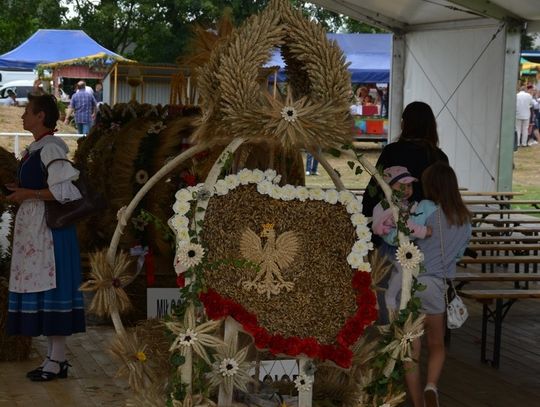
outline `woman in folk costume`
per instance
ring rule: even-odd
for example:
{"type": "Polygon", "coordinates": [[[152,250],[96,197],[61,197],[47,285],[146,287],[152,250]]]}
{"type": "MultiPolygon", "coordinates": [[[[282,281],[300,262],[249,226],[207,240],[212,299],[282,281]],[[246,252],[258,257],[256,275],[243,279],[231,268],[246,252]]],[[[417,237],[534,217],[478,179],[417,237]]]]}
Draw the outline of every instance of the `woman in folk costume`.
{"type": "Polygon", "coordinates": [[[7,330],[9,335],[47,336],[48,342],[47,356],[41,366],[28,373],[27,377],[33,381],[45,381],[67,377],[68,364],[65,354],[66,336],[86,330],[82,294],[78,289],[81,282],[80,255],[75,225],[59,229],[50,229],[45,222],[45,201],[54,200],[65,202],[80,199],[81,194],[71,181],[78,178],[79,173],[66,159],[68,149],[64,141],[53,135],[59,115],[55,98],[50,95],[28,95],[29,102],[22,117],[24,129],[32,133],[35,139],[26,149],[21,160],[18,172],[18,184],[5,185],[13,192],[6,199],[20,204],[15,221],[10,276],[7,330]]]}

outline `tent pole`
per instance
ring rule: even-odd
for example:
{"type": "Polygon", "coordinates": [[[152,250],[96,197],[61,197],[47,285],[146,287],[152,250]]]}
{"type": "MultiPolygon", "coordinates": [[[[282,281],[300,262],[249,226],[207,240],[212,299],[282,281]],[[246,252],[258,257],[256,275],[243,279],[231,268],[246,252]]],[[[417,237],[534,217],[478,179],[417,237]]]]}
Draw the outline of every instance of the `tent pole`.
{"type": "Polygon", "coordinates": [[[388,142],[396,141],[399,136],[401,129],[400,123],[404,104],[404,80],[405,58],[405,43],[406,39],[405,35],[399,35],[395,34],[393,37],[392,46],[392,57],[391,74],[389,92],[389,119],[388,142]]]}
{"type": "Polygon", "coordinates": [[[117,89],[118,71],[118,63],[116,63],[114,67],[114,82],[113,101],[113,107],[117,102],[117,89]]]}

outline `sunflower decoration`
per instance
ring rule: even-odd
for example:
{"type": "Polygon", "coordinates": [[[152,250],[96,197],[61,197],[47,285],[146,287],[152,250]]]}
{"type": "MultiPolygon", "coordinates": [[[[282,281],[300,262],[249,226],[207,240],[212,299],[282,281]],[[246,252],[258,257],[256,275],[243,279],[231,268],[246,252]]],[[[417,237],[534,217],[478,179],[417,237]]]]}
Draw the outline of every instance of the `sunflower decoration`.
{"type": "Polygon", "coordinates": [[[124,289],[134,278],[128,270],[131,261],[128,257],[128,255],[123,252],[116,256],[112,265],[107,260],[107,250],[105,249],[90,255],[91,271],[89,280],[82,284],[80,288],[81,291],[94,291],[96,292],[88,310],[99,316],[107,316],[113,311],[124,312],[130,309],[131,303],[124,289]]]}
{"type": "Polygon", "coordinates": [[[195,314],[195,307],[191,303],[185,311],[183,323],[177,322],[165,322],[166,327],[176,336],[169,350],[171,352],[179,351],[181,355],[185,357],[190,349],[192,350],[206,362],[212,364],[206,350],[207,347],[216,348],[224,344],[222,340],[211,334],[217,330],[221,324],[221,320],[214,321],[212,320],[197,325],[195,314]]]}
{"type": "Polygon", "coordinates": [[[247,384],[253,380],[250,375],[249,371],[251,370],[252,364],[246,360],[248,352],[249,346],[243,348],[238,350],[232,339],[228,343],[218,347],[218,352],[214,355],[215,361],[212,365],[212,369],[208,374],[210,388],[223,386],[225,393],[232,394],[233,388],[237,388],[248,393],[247,384]]]}
{"type": "Polygon", "coordinates": [[[314,377],[310,375],[304,374],[306,373],[302,373],[298,375],[294,381],[295,386],[298,392],[307,392],[311,391],[314,380],[314,377]]]}
{"type": "Polygon", "coordinates": [[[151,361],[149,360],[147,352],[147,345],[143,343],[135,332],[117,335],[111,346],[111,352],[123,363],[118,371],[117,376],[126,377],[131,388],[137,392],[146,391],[148,387],[147,382],[156,383],[156,376],[153,370],[151,361]]]}
{"type": "Polygon", "coordinates": [[[393,324],[394,332],[394,339],[386,347],[382,349],[381,353],[389,353],[390,357],[388,362],[383,371],[383,373],[387,378],[392,374],[397,360],[408,361],[412,361],[411,352],[412,354],[412,344],[415,339],[421,337],[424,333],[424,328],[423,330],[425,314],[421,314],[416,320],[411,312],[402,327],[397,324],[393,324]]]}
{"type": "MultiPolygon", "coordinates": [[[[412,272],[419,270],[419,266],[423,259],[423,255],[416,245],[409,241],[404,243],[400,244],[396,252],[396,257],[399,263],[403,268],[412,272]]],[[[417,271],[415,274],[418,275],[417,271]]]]}

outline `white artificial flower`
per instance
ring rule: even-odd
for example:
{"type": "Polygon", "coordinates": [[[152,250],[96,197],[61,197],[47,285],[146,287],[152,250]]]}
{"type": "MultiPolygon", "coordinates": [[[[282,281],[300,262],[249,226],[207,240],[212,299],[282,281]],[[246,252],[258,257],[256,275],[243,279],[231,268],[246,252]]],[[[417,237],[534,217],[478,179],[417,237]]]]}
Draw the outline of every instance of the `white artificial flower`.
{"type": "Polygon", "coordinates": [[[162,130],[166,128],[162,121],[159,121],[155,123],[148,129],[147,133],[152,134],[159,134],[162,130]]]}
{"type": "Polygon", "coordinates": [[[188,268],[198,265],[201,262],[205,252],[204,248],[200,245],[195,243],[188,243],[185,242],[178,244],[176,254],[177,261],[181,263],[184,266],[188,268]]]}
{"type": "Polygon", "coordinates": [[[365,225],[367,224],[367,218],[361,213],[353,213],[351,217],[351,221],[354,226],[365,225]]]}
{"type": "Polygon", "coordinates": [[[175,231],[179,231],[180,230],[188,227],[189,223],[189,219],[186,217],[182,215],[174,215],[170,220],[170,225],[175,231]]]}
{"type": "Polygon", "coordinates": [[[325,201],[331,204],[335,204],[338,202],[339,196],[339,192],[334,189],[328,189],[325,193],[325,201]]]}
{"type": "Polygon", "coordinates": [[[279,184],[279,183],[281,180],[281,175],[278,175],[271,181],[275,184],[279,184]]]}
{"type": "Polygon", "coordinates": [[[359,200],[355,199],[348,203],[346,208],[348,213],[351,214],[357,213],[361,212],[362,208],[361,202],[359,200]]]}
{"type": "Polygon", "coordinates": [[[423,260],[423,253],[411,242],[401,243],[396,252],[396,257],[401,266],[405,269],[412,271],[418,268],[420,264],[423,260]]]}
{"type": "Polygon", "coordinates": [[[306,188],[302,186],[300,186],[296,187],[297,191],[296,192],[298,199],[302,202],[306,201],[309,198],[310,194],[309,190],[306,188]]]}
{"type": "Polygon", "coordinates": [[[298,116],[298,113],[294,107],[295,106],[284,106],[281,111],[281,115],[284,120],[290,123],[295,122],[298,116]]]}
{"type": "Polygon", "coordinates": [[[184,273],[187,271],[187,267],[184,265],[175,257],[174,266],[175,271],[178,276],[184,273]]]}
{"type": "Polygon", "coordinates": [[[272,184],[272,185],[269,189],[269,196],[275,199],[281,199],[282,195],[281,187],[277,186],[279,185],[272,184]]]}
{"type": "Polygon", "coordinates": [[[173,205],[173,209],[176,214],[181,215],[185,215],[191,208],[190,202],[182,200],[183,201],[177,200],[173,205]]]}
{"type": "Polygon", "coordinates": [[[275,170],[271,169],[268,169],[264,171],[264,175],[265,177],[268,181],[272,181],[276,176],[277,174],[275,170]]]}
{"type": "Polygon", "coordinates": [[[368,251],[373,249],[373,245],[372,243],[365,240],[358,240],[360,241],[356,241],[352,248],[352,252],[354,252],[362,256],[363,256],[367,255],[368,251]]]}
{"type": "Polygon", "coordinates": [[[307,392],[311,391],[312,386],[313,382],[314,381],[312,376],[308,376],[302,373],[302,374],[298,375],[294,381],[295,386],[299,393],[300,392],[307,392]]]}
{"type": "Polygon", "coordinates": [[[252,171],[252,177],[254,183],[258,183],[262,182],[265,178],[265,175],[262,170],[256,169],[252,171]]]}
{"type": "Polygon", "coordinates": [[[363,225],[360,225],[356,227],[356,233],[359,240],[365,240],[370,239],[371,235],[371,231],[370,230],[367,226],[363,225]]]}
{"type": "Polygon", "coordinates": [[[176,233],[177,241],[180,242],[189,242],[190,240],[190,236],[188,227],[181,227],[183,228],[176,229],[176,233]]]}
{"type": "Polygon", "coordinates": [[[238,372],[239,368],[239,363],[233,358],[224,358],[219,365],[219,371],[222,376],[233,376],[238,372]]]}
{"type": "Polygon", "coordinates": [[[242,170],[238,172],[237,176],[238,176],[239,183],[242,185],[246,185],[253,181],[253,174],[251,170],[247,169],[242,169],[242,170]]]}
{"type": "Polygon", "coordinates": [[[355,252],[351,252],[347,257],[347,261],[350,265],[353,268],[358,269],[364,262],[363,256],[358,253],[355,252]]]}
{"type": "Polygon", "coordinates": [[[326,195],[324,190],[323,190],[320,188],[313,188],[309,190],[310,199],[315,200],[324,200],[326,195]]]}
{"type": "Polygon", "coordinates": [[[181,189],[177,191],[175,195],[175,199],[178,201],[189,201],[193,200],[193,193],[190,191],[186,189],[181,189]]]}
{"type": "Polygon", "coordinates": [[[197,199],[200,201],[206,201],[210,199],[214,194],[214,189],[210,190],[204,187],[202,188],[200,188],[196,195],[197,199]]]}
{"type": "Polygon", "coordinates": [[[185,333],[180,333],[177,338],[178,340],[178,345],[186,347],[190,347],[198,340],[197,336],[197,332],[196,332],[192,329],[187,329],[185,333]]]}
{"type": "Polygon", "coordinates": [[[215,193],[218,195],[226,195],[229,191],[228,184],[227,186],[226,182],[222,179],[216,182],[214,186],[215,193]]]}
{"type": "Polygon", "coordinates": [[[257,191],[261,194],[265,195],[269,195],[270,191],[273,186],[273,185],[270,181],[266,180],[263,181],[257,184],[257,191]]]}
{"type": "Polygon", "coordinates": [[[296,198],[297,197],[297,193],[296,188],[292,185],[288,184],[281,188],[281,199],[285,201],[290,201],[296,198]]]}
{"type": "Polygon", "coordinates": [[[358,270],[367,272],[371,272],[371,267],[370,263],[362,262],[357,267],[358,270]]]}
{"type": "Polygon", "coordinates": [[[227,175],[224,179],[227,186],[229,190],[235,189],[239,184],[239,180],[237,175],[233,174],[229,175],[227,175]]]}
{"type": "Polygon", "coordinates": [[[339,202],[343,204],[343,205],[347,205],[352,201],[356,199],[356,198],[351,192],[344,190],[346,191],[340,191],[339,194],[339,202]]]}

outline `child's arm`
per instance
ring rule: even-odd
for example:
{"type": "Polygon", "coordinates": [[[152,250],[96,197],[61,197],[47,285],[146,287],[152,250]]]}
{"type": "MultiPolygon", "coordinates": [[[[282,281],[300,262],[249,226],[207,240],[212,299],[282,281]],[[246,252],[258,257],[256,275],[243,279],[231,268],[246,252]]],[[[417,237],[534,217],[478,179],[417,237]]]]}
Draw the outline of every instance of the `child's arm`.
{"type": "Polygon", "coordinates": [[[411,236],[416,238],[423,239],[432,236],[432,231],[430,227],[426,225],[427,218],[436,210],[436,205],[431,201],[427,200],[423,200],[416,205],[411,208],[411,214],[409,219],[407,223],[407,226],[411,232],[411,236]]]}
{"type": "Polygon", "coordinates": [[[383,238],[385,242],[391,245],[395,245],[396,228],[393,220],[392,213],[390,209],[383,209],[380,203],[375,206],[373,213],[373,218],[372,227],[373,233],[383,238]]]}

